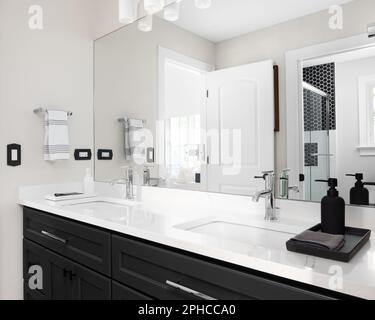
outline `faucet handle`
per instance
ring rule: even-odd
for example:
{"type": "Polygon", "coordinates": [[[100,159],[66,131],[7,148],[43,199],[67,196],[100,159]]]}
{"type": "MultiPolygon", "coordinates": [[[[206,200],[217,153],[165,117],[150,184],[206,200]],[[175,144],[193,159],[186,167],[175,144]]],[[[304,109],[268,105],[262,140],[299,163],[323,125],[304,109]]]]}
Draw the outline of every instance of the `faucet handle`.
{"type": "Polygon", "coordinates": [[[261,179],[265,180],[265,175],[261,176],[255,176],[254,179],[261,179]]]}

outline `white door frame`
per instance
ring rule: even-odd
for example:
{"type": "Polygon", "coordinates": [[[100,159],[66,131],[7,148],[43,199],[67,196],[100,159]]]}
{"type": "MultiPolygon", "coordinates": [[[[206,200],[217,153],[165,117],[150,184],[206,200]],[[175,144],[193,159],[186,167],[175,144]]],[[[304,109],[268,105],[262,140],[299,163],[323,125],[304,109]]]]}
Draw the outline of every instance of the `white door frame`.
{"type": "MultiPolygon", "coordinates": [[[[351,37],[320,44],[291,51],[286,52],[285,56],[286,66],[286,106],[287,128],[287,167],[291,169],[290,176],[291,184],[295,185],[299,185],[299,174],[304,170],[303,157],[300,156],[304,150],[303,141],[303,108],[299,107],[303,105],[302,72],[302,67],[303,61],[315,58],[331,55],[362,48],[373,46],[375,45],[374,39],[368,38],[368,34],[363,34],[351,37]]],[[[303,191],[295,197],[303,198],[303,191]]]]}

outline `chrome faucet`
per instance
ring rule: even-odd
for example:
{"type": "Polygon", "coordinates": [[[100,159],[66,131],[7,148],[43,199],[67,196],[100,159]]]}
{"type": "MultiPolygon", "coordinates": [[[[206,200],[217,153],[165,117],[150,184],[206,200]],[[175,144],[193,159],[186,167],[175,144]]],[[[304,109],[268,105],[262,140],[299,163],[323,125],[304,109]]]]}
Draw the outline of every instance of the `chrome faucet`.
{"type": "Polygon", "coordinates": [[[262,176],[257,176],[254,178],[259,179],[263,179],[265,182],[265,189],[254,194],[253,199],[254,202],[259,202],[260,197],[265,199],[265,220],[270,221],[275,221],[279,219],[277,219],[275,203],[275,176],[274,171],[264,171],[266,172],[262,172],[262,176]]]}
{"type": "Polygon", "coordinates": [[[290,169],[283,169],[280,175],[279,186],[279,195],[280,199],[289,199],[289,195],[290,191],[293,191],[297,193],[299,192],[299,187],[297,186],[291,186],[289,185],[290,181],[289,175],[290,169]]]}
{"type": "Polygon", "coordinates": [[[149,186],[151,182],[151,172],[150,167],[145,167],[143,170],[143,183],[145,186],[149,186]]]}
{"type": "Polygon", "coordinates": [[[125,196],[126,200],[134,200],[133,180],[134,175],[133,172],[133,168],[127,166],[122,168],[126,169],[125,174],[125,179],[116,179],[111,181],[110,183],[111,185],[115,185],[116,183],[125,184],[126,186],[126,192],[125,196]]]}

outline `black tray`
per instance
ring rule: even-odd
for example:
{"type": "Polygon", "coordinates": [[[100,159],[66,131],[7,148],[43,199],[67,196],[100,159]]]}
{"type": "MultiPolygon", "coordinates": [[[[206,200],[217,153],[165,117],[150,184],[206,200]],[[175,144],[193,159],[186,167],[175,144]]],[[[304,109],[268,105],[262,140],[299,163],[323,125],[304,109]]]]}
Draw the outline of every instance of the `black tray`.
{"type": "MultiPolygon", "coordinates": [[[[369,239],[371,234],[371,230],[363,229],[356,228],[346,227],[345,236],[345,245],[339,250],[335,251],[317,247],[309,244],[300,242],[290,239],[286,244],[288,250],[294,252],[310,255],[323,258],[345,262],[349,262],[355,255],[366,243],[369,239]]],[[[321,224],[319,224],[308,230],[316,232],[321,231],[321,224]]]]}

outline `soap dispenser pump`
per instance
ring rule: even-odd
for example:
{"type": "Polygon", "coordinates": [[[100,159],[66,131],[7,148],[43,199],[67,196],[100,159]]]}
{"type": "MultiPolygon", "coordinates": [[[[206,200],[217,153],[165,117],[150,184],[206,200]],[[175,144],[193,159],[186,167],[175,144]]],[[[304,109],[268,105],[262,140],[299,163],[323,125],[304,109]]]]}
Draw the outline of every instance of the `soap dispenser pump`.
{"type": "Polygon", "coordinates": [[[375,185],[375,183],[369,182],[363,182],[363,174],[361,173],[357,173],[355,174],[347,174],[346,176],[356,177],[354,178],[358,181],[356,181],[355,185],[350,191],[350,204],[357,205],[369,205],[369,190],[364,186],[369,185],[375,185]]]}
{"type": "Polygon", "coordinates": [[[324,197],[321,202],[321,220],[322,232],[325,233],[339,235],[345,235],[345,200],[339,197],[339,193],[336,188],[338,185],[338,179],[331,178],[327,180],[315,180],[318,182],[326,182],[330,188],[327,193],[327,196],[324,197]]]}

